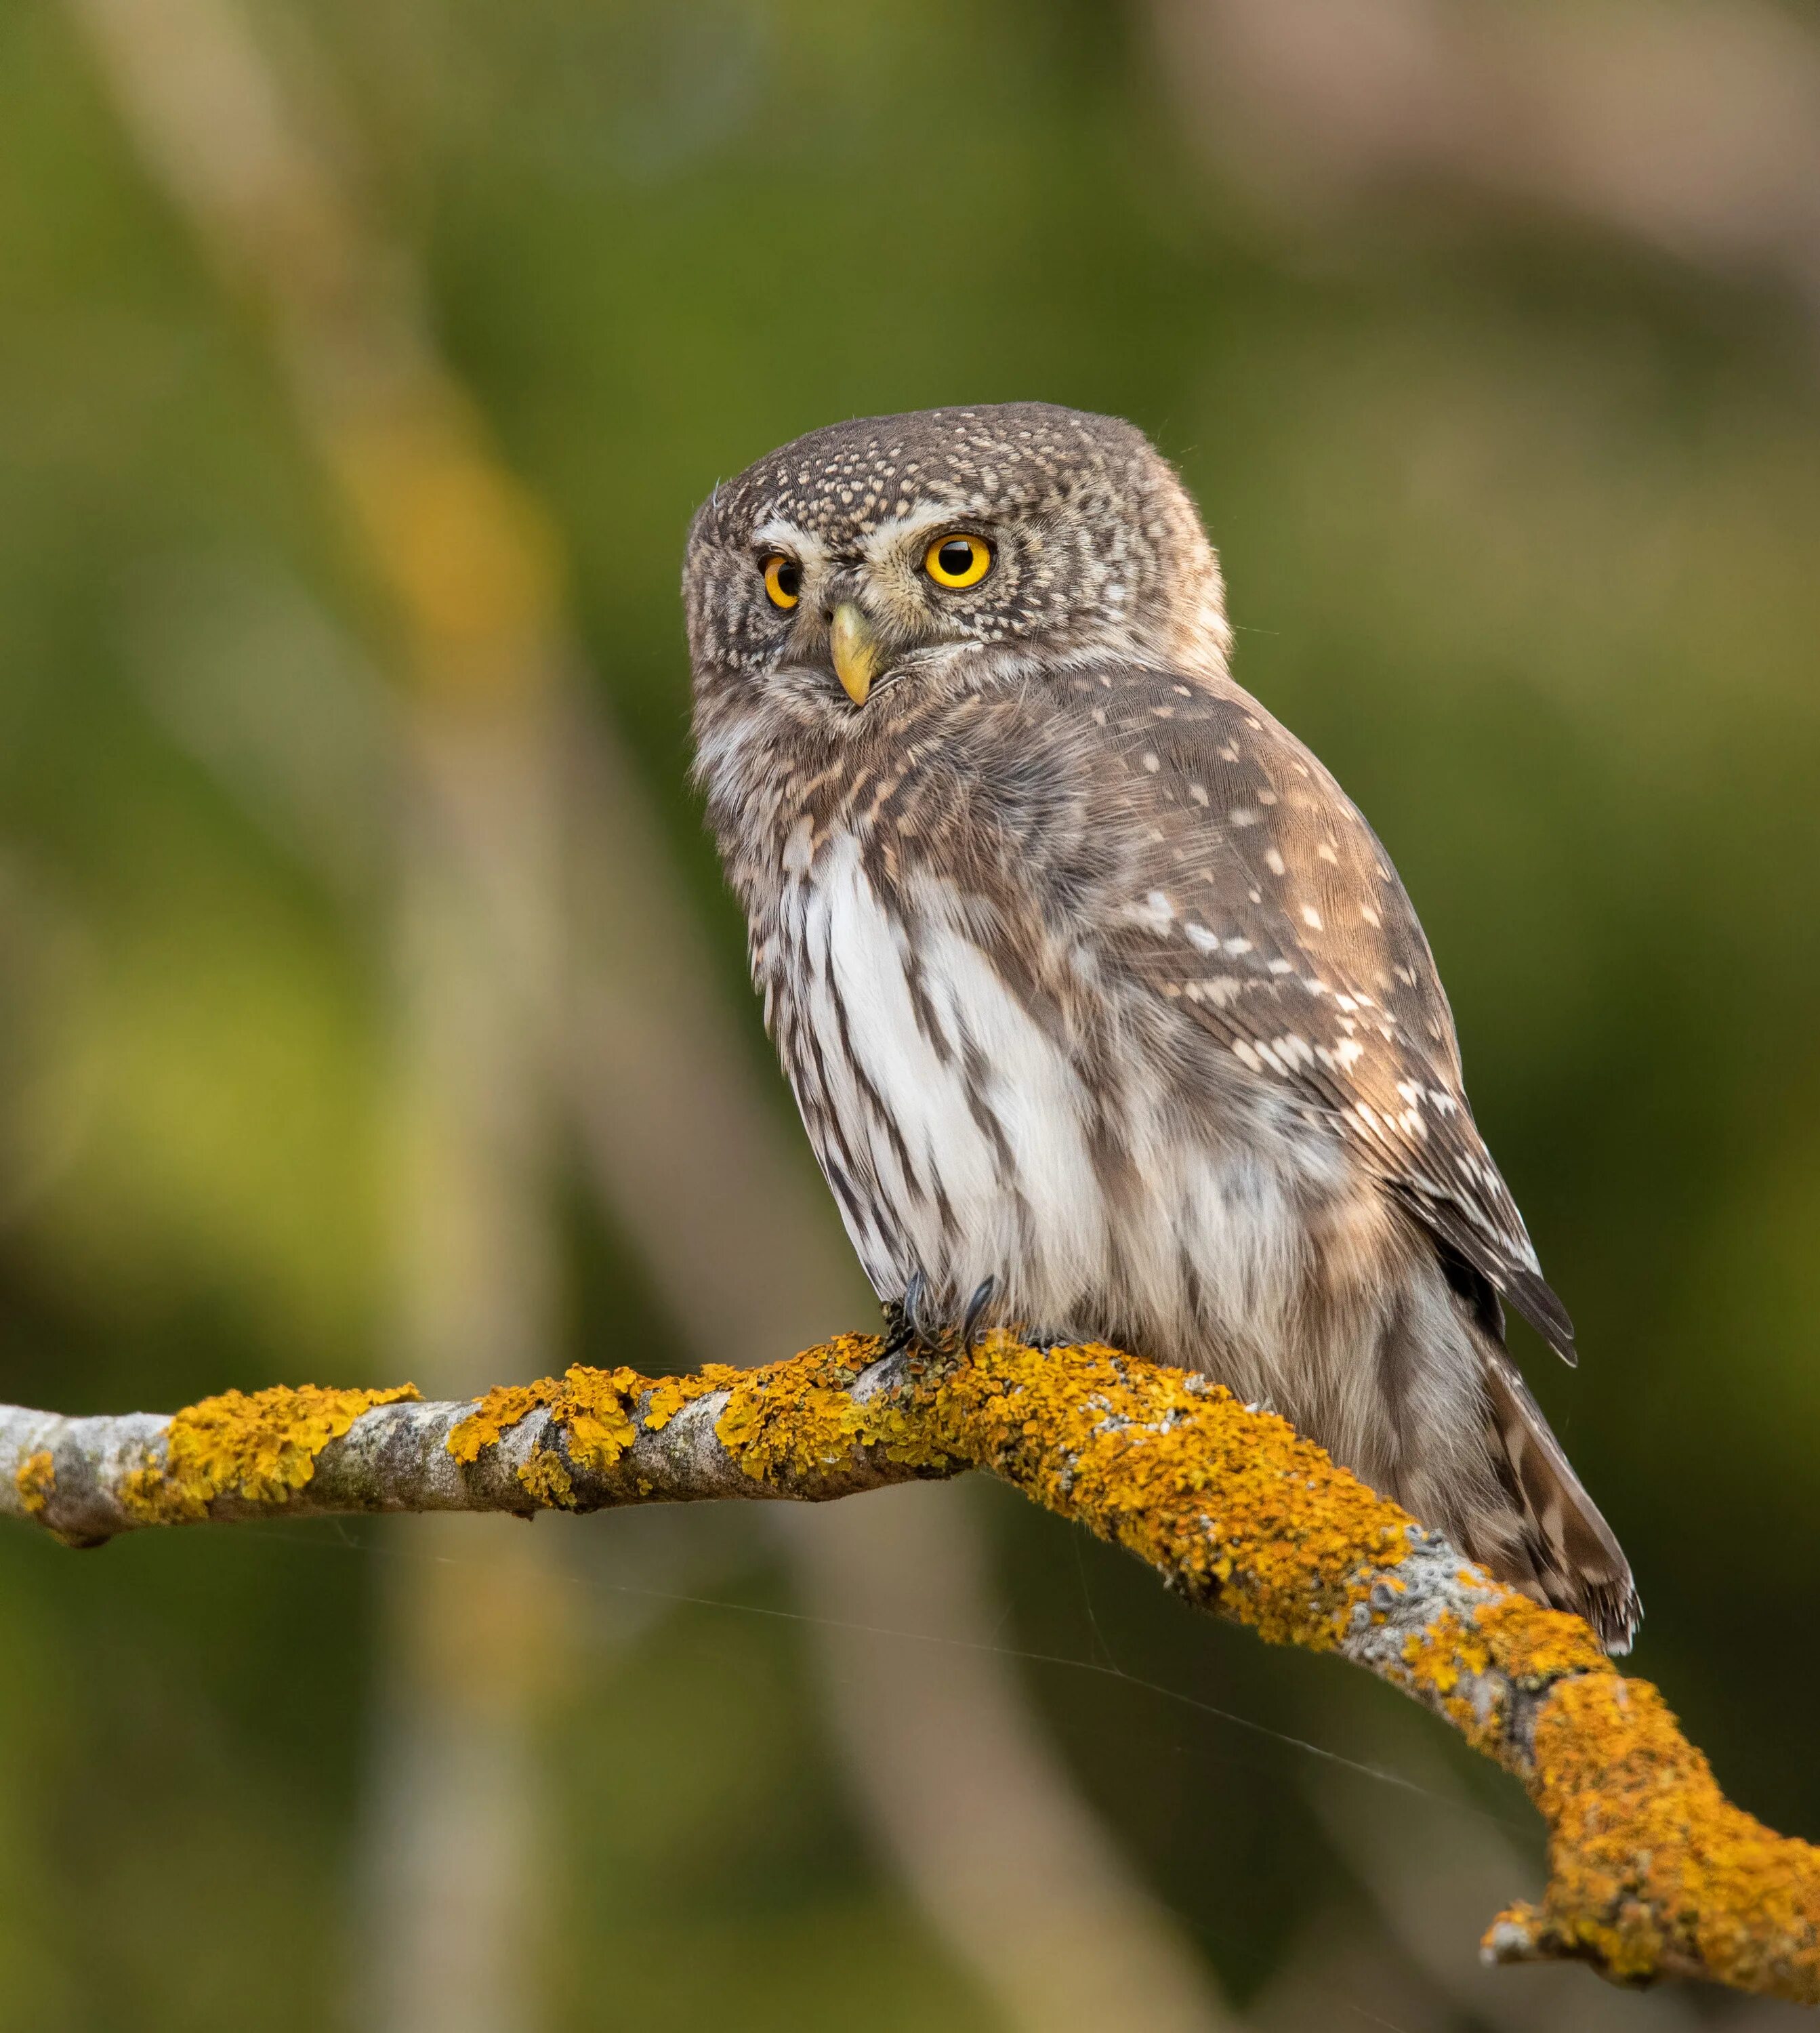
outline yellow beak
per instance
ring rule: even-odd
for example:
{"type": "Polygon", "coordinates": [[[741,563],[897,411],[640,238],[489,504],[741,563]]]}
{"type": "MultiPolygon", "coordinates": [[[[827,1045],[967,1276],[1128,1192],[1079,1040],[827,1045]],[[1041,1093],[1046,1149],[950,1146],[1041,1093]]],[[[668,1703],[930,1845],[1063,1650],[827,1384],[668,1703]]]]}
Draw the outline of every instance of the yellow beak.
{"type": "Polygon", "coordinates": [[[878,660],[879,646],[874,627],[857,605],[848,601],[837,606],[832,625],[831,645],[835,672],[843,687],[856,705],[863,704],[869,694],[878,660]]]}

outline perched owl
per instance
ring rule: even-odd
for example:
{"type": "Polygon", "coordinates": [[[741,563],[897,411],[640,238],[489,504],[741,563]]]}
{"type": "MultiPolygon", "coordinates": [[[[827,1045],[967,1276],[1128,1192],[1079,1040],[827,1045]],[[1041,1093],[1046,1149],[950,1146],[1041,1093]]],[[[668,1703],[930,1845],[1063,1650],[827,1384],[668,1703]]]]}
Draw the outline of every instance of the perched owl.
{"type": "Polygon", "coordinates": [[[1590,1619],[1610,1649],[1626,1649],[1640,1612],[1627,1562],[1504,1350],[1506,1299],[1571,1362],[1574,1332],[1467,1108],[1451,1017],[1424,933],[1383,846],[1322,764],[1231,679],[1221,573],[1190,498],[1164,459],[1128,423],[1042,404],[1012,404],[853,421],[808,434],[717,489],[693,522],[684,575],[699,779],[727,871],[748,915],[753,974],[811,1140],[873,1286],[923,1332],[995,1320],[1045,1343],[1096,1338],[1212,1375],[1245,1401],[1264,1401],[1507,1582],[1590,1619]]]}

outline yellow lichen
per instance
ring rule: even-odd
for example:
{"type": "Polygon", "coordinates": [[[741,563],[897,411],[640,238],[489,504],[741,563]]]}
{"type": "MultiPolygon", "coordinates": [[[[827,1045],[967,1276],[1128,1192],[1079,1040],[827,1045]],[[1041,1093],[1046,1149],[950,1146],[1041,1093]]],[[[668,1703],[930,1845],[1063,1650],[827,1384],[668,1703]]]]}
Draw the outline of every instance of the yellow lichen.
{"type": "MultiPolygon", "coordinates": [[[[1048,1506],[1137,1554],[1190,1595],[1209,1599],[1270,1639],[1328,1649],[1343,1634],[1362,1569],[1376,1571],[1403,1559],[1410,1518],[1363,1486],[1279,1418],[1248,1412],[1221,1387],[1095,1344],[1041,1352],[996,1336],[968,1361],[941,1373],[933,1405],[936,1437],[946,1451],[1003,1474],[1048,1506]]],[[[927,1447],[919,1421],[912,1444],[927,1447]]]]}
{"type": "Polygon", "coordinates": [[[518,1481],[541,1505],[546,1507],[575,1508],[576,1502],[572,1481],[559,1455],[549,1449],[537,1449],[517,1471],[518,1481]]]}
{"type": "Polygon", "coordinates": [[[127,1474],[120,1489],[122,1506],[142,1524],[194,1522],[206,1515],[210,1503],[225,1496],[263,1504],[280,1504],[311,1481],[320,1451],[372,1407],[418,1397],[414,1386],[406,1385],[384,1390],[333,1389],[320,1387],[275,1387],[249,1394],[234,1391],[202,1401],[175,1415],[167,1428],[164,1464],[149,1463],[127,1474]]]}
{"type": "Polygon", "coordinates": [[[15,1483],[21,1502],[28,1514],[35,1518],[43,1515],[54,1491],[55,1480],[54,1458],[49,1451],[40,1450],[28,1455],[15,1472],[15,1483]]]}
{"type": "Polygon", "coordinates": [[[908,1459],[919,1443],[904,1403],[888,1393],[863,1407],[847,1395],[859,1370],[878,1353],[874,1338],[845,1337],[794,1358],[753,1371],[717,1364],[688,1375],[651,1380],[625,1367],[605,1371],[575,1365],[563,1376],[494,1388],[448,1437],[447,1450],[459,1462],[472,1462],[533,1412],[548,1411],[574,1468],[602,1475],[616,1466],[642,1431],[661,1432],[690,1403],[719,1391],[728,1396],[715,1425],[717,1435],[746,1475],[782,1488],[836,1469],[864,1447],[878,1447],[892,1459],[908,1459]]]}
{"type": "Polygon", "coordinates": [[[649,1380],[626,1367],[606,1371],[574,1365],[560,1377],[496,1387],[476,1402],[476,1409],[450,1432],[446,1449],[458,1462],[470,1463],[534,1411],[547,1409],[562,1436],[572,1466],[601,1474],[612,1469],[637,1438],[634,1418],[638,1395],[653,1388],[649,1380]]]}
{"type": "Polygon", "coordinates": [[[637,1433],[629,1407],[645,1380],[629,1368],[605,1372],[574,1366],[565,1375],[566,1391],[553,1409],[566,1434],[570,1456],[579,1467],[603,1473],[633,1444],[637,1433]]]}
{"type": "Polygon", "coordinates": [[[730,1388],[750,1373],[732,1365],[710,1364],[692,1373],[663,1378],[656,1382],[644,1400],[641,1422],[647,1432],[661,1431],[687,1404],[717,1391],[730,1388]]]}
{"type": "Polygon", "coordinates": [[[1725,1799],[1703,1755],[1687,1743],[1655,1687],[1611,1672],[1574,1676],[1552,1688],[1537,1716],[1530,1792],[1551,1829],[1551,1879],[1542,1909],[1517,1909],[1501,1919],[1563,1953],[1590,1955],[1615,1976],[1640,1978],[1659,1973],[1695,1975],[1811,2005],[1820,2003],[1820,1851],[1774,1833],[1725,1799]]]}
{"type": "Polygon", "coordinates": [[[1282,1421],[1245,1411],[1221,1387],[1095,1344],[1043,1351],[994,1335],[964,1361],[935,1357],[913,1368],[904,1383],[856,1403],[849,1386],[881,1351],[876,1338],[848,1336],[760,1371],[736,1374],[715,1430],[744,1473],[781,1490],[808,1484],[831,1494],[842,1465],[867,1451],[897,1464],[936,1473],[959,1463],[991,1468],[1049,1507],[1137,1553],[1191,1594],[1210,1597],[1273,1640],[1331,1648],[1365,1586],[1405,1556],[1410,1518],[1363,1486],[1282,1421]]]}
{"type": "Polygon", "coordinates": [[[866,1448],[876,1447],[893,1462],[934,1467],[946,1465],[949,1453],[912,1421],[900,1395],[882,1392],[859,1404],[848,1394],[860,1371],[878,1356],[880,1345],[874,1337],[844,1336],[792,1360],[756,1371],[731,1372],[728,1401],[717,1421],[715,1432],[744,1473],[757,1481],[784,1488],[839,1468],[866,1448]]]}
{"type": "Polygon", "coordinates": [[[1526,1761],[1529,1748],[1506,1742],[1507,1716],[1500,1698],[1483,1710],[1451,1697],[1466,1676],[1487,1679],[1494,1693],[1506,1685],[1534,1694],[1571,1675],[1616,1673],[1587,1625],[1578,1618],[1540,1606],[1511,1589],[1505,1589],[1468,1570],[1462,1578],[1481,1595],[1469,1623],[1448,1611],[1404,1642],[1402,1683],[1410,1692],[1440,1705],[1474,1747],[1507,1762],[1526,1761]]]}
{"type": "Polygon", "coordinates": [[[119,1499],[122,1509],[140,1524],[164,1526],[201,1522],[208,1515],[206,1504],[167,1479],[163,1469],[154,1462],[130,1471],[121,1480],[119,1499]]]}
{"type": "Polygon", "coordinates": [[[460,1463],[476,1461],[483,1447],[496,1444],[504,1434],[534,1410],[547,1406],[561,1387],[557,1380],[545,1379],[530,1383],[495,1387],[476,1402],[476,1410],[452,1429],[445,1444],[448,1453],[460,1463]]]}

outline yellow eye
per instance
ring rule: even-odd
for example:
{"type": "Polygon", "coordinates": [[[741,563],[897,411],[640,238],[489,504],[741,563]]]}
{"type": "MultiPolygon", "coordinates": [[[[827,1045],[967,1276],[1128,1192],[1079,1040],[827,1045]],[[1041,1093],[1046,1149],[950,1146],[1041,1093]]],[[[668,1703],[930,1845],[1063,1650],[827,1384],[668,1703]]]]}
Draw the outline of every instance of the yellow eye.
{"type": "Polygon", "coordinates": [[[773,555],[764,560],[763,575],[766,593],[772,604],[779,609],[789,610],[799,604],[801,593],[802,568],[797,562],[783,555],[773,555]]]}
{"type": "Polygon", "coordinates": [[[951,589],[967,588],[978,583],[992,567],[993,552],[986,539],[970,534],[946,536],[931,544],[923,558],[923,570],[937,584],[951,589]]]}

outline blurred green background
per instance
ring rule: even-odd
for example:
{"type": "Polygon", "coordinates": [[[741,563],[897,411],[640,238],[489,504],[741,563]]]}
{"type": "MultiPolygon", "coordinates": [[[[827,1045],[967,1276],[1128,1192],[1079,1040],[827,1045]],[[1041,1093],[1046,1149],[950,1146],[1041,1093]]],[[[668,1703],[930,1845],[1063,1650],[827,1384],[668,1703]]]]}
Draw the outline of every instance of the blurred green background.
{"type": "MultiPolygon", "coordinates": [[[[1177,459],[1225,562],[1239,676],[1321,753],[1396,855],[1459,1020],[1477,1114],[1582,1331],[1570,1376],[1526,1340],[1538,1393],[1635,1561],[1647,1609],[1637,1668],[1664,1689],[1744,1805],[1820,1835],[1820,25],[1808,7],[1107,3],[1106,0],[9,0],[0,6],[0,1396],[73,1411],[167,1406],[231,1385],[382,1380],[429,1384],[409,1097],[443,1082],[455,1114],[536,1054],[437,1027],[511,972],[462,943],[475,868],[413,826],[444,736],[487,758],[478,719],[363,519],[346,424],[435,396],[549,582],[530,590],[532,658],[628,788],[632,840],[590,857],[584,826],[526,865],[653,912],[638,952],[595,957],[685,1031],[711,998],[755,1110],[821,1228],[803,1248],[837,1249],[743,983],[739,927],[686,788],[686,668],[677,608],[681,541],[717,477],[834,417],[946,402],[1040,398],[1130,417],[1177,459]],[[291,123],[331,218],[286,206],[262,121],[291,123]]],[[[453,1530],[325,1526],[151,1536],[80,1556],[0,1533],[0,2029],[1058,2025],[953,1909],[1024,1894],[1014,1861],[976,1895],[907,1829],[891,1703],[977,1713],[965,1679],[985,1660],[1148,1942],[1199,1998],[1093,2023],[1419,2027],[1704,2024],[1775,2013],[1525,1972],[1481,1979],[1449,1895],[1528,1889],[1537,1841],[1515,1792],[1341,1669],[1267,1652],[1164,1599],[1148,1576],[992,1490],[918,1492],[950,1508],[848,1558],[743,1511],[453,1530]],[[983,1641],[866,1608],[868,1572],[938,1589],[949,1560],[983,1641]],[[448,1714],[482,1713],[498,1787],[436,1777],[448,1714]],[[504,1959],[487,1984],[414,2009],[395,1993],[462,1952],[504,1959]],[[398,1858],[492,1859],[470,1904],[425,1891],[398,1858]]],[[[537,1330],[500,1346],[501,1377],[577,1359],[685,1366],[687,1267],[654,1260],[572,1121],[583,1068],[550,1101],[513,1218],[536,1230],[537,1330]]],[[[704,1267],[766,1199],[715,1110],[677,1122],[730,1197],[698,1237],[704,1267]]],[[[801,1335],[868,1324],[856,1286],[801,1305],[801,1335]]]]}

